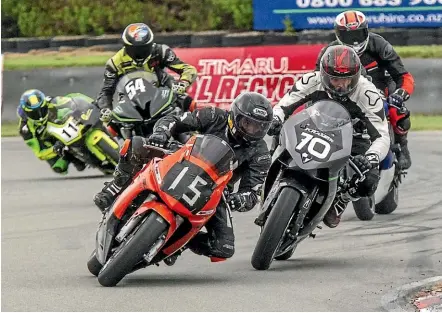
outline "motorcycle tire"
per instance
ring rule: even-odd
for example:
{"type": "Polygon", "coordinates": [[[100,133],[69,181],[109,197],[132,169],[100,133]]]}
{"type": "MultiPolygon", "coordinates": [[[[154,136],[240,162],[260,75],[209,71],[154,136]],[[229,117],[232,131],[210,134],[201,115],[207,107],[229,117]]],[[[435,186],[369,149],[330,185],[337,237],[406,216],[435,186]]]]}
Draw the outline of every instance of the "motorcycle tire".
{"type": "Polygon", "coordinates": [[[288,226],[294,210],[293,210],[299,202],[300,196],[299,192],[289,187],[285,187],[280,193],[277,200],[270,213],[266,221],[254,250],[251,261],[253,267],[258,270],[266,270],[270,267],[281,240],[288,226]]]}
{"type": "Polygon", "coordinates": [[[89,258],[88,263],[87,261],[87,266],[91,274],[97,277],[99,273],[103,266],[98,260],[96,256],[96,250],[94,250],[89,258]]]}
{"type": "Polygon", "coordinates": [[[151,211],[147,217],[142,221],[139,227],[121,244],[125,245],[117,250],[111,257],[103,267],[98,276],[98,280],[101,285],[107,287],[116,286],[127,274],[131,272],[135,265],[140,262],[145,254],[149,251],[152,246],[167,229],[168,225],[160,215],[154,211],[151,211]]]}
{"type": "Polygon", "coordinates": [[[391,189],[388,193],[383,200],[378,203],[375,207],[375,212],[378,214],[389,214],[396,210],[396,209],[398,205],[398,187],[394,186],[393,185],[391,189]]]}
{"type": "Polygon", "coordinates": [[[372,220],[375,215],[375,212],[374,197],[363,197],[358,200],[353,202],[353,207],[357,217],[360,219],[358,220],[367,221],[372,220]]]}

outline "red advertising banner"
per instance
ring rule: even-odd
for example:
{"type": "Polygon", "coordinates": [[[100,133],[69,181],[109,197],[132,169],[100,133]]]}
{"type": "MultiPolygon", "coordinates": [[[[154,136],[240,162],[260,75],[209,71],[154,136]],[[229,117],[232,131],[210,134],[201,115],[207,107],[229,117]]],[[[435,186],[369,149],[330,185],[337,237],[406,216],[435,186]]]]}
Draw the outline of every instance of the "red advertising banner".
{"type": "Polygon", "coordinates": [[[236,96],[245,91],[254,91],[263,94],[274,103],[278,102],[302,74],[314,69],[317,57],[324,44],[315,45],[291,45],[250,47],[204,48],[174,49],[180,59],[197,67],[199,77],[189,90],[189,94],[196,100],[199,105],[215,105],[223,108],[229,106],[236,96]]]}

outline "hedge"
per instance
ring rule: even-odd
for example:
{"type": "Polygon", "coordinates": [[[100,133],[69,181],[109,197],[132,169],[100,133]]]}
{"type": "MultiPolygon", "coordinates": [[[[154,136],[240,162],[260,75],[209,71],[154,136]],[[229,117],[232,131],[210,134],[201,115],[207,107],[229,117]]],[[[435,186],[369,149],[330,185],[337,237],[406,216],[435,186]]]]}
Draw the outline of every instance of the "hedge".
{"type": "Polygon", "coordinates": [[[2,0],[2,38],[9,38],[18,36],[29,37],[68,35],[100,35],[106,33],[120,33],[127,24],[140,21],[147,23],[156,31],[176,31],[187,30],[194,31],[217,30],[248,30],[252,29],[253,16],[252,11],[252,0],[138,0],[126,1],[104,0],[59,0],[55,1],[41,0],[2,0]]]}

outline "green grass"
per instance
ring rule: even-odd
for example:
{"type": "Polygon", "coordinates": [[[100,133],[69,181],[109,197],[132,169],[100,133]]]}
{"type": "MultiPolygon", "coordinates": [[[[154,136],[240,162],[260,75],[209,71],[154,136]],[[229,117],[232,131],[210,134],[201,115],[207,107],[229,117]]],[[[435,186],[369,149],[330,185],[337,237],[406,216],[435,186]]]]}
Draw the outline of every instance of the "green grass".
{"type": "Polygon", "coordinates": [[[9,137],[18,136],[18,122],[11,122],[3,123],[2,121],[1,128],[1,137],[9,137]]]}
{"type": "MultiPolygon", "coordinates": [[[[442,130],[442,115],[412,115],[411,117],[412,131],[435,130],[442,130]]],[[[1,128],[1,137],[9,137],[18,136],[17,122],[9,122],[5,123],[2,123],[1,128]]]]}
{"type": "Polygon", "coordinates": [[[112,56],[112,53],[108,54],[98,55],[63,56],[51,55],[26,55],[22,57],[8,57],[6,54],[4,61],[4,70],[26,70],[38,68],[49,68],[72,67],[79,66],[83,67],[92,66],[104,66],[108,58],[112,56]]]}
{"type": "Polygon", "coordinates": [[[396,52],[397,51],[401,58],[424,58],[422,59],[431,58],[442,58],[442,45],[431,45],[429,46],[413,46],[395,47],[396,52]]]}
{"type": "Polygon", "coordinates": [[[425,130],[442,130],[442,115],[411,115],[411,129],[416,131],[425,130]]]}
{"type": "MultiPolygon", "coordinates": [[[[6,54],[4,61],[4,70],[26,70],[38,68],[54,68],[58,67],[89,66],[104,66],[105,62],[114,54],[111,52],[106,52],[99,55],[80,55],[76,56],[68,55],[22,55],[19,57],[6,54]]],[[[429,46],[414,46],[394,47],[402,58],[408,58],[412,57],[419,58],[442,58],[442,45],[433,45],[429,46]]]]}

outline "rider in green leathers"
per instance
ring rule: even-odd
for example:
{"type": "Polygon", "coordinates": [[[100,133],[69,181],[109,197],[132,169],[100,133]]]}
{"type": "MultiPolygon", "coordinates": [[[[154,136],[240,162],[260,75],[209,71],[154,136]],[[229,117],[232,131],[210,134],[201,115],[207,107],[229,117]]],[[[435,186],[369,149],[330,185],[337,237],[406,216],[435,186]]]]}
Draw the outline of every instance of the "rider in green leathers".
{"type": "Polygon", "coordinates": [[[41,91],[36,89],[32,89],[24,92],[20,99],[20,103],[17,109],[17,114],[19,118],[18,132],[23,138],[25,142],[32,150],[37,158],[47,161],[54,172],[61,174],[67,174],[69,164],[72,163],[78,171],[83,171],[86,166],[83,162],[75,158],[68,154],[63,154],[64,145],[55,138],[46,133],[47,122],[63,121],[77,106],[74,100],[78,98],[91,104],[93,99],[82,94],[78,93],[72,93],[65,96],[57,96],[53,97],[47,96],[41,91]]]}

